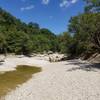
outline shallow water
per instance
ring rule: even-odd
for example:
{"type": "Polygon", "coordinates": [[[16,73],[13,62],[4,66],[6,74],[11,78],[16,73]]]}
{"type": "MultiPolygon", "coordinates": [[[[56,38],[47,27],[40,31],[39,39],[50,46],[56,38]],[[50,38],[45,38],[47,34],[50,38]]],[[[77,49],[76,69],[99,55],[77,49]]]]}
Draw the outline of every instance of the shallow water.
{"type": "Polygon", "coordinates": [[[29,80],[32,76],[32,74],[36,73],[41,71],[41,68],[40,67],[36,67],[23,65],[19,65],[19,67],[18,65],[15,71],[11,71],[3,73],[0,73],[0,98],[5,95],[13,89],[14,89],[19,85],[29,80]]]}

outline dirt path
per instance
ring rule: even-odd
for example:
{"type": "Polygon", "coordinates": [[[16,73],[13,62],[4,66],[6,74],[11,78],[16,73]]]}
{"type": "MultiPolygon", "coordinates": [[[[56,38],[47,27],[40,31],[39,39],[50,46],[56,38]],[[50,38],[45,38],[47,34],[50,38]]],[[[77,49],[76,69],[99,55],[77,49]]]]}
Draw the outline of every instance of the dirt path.
{"type": "Polygon", "coordinates": [[[25,83],[14,91],[13,91],[6,96],[5,99],[6,100],[100,100],[100,69],[89,70],[87,69],[81,68],[75,60],[74,64],[73,61],[68,62],[66,61],[64,62],[54,63],[48,64],[44,66],[43,67],[43,71],[35,75],[32,79],[25,83]]]}

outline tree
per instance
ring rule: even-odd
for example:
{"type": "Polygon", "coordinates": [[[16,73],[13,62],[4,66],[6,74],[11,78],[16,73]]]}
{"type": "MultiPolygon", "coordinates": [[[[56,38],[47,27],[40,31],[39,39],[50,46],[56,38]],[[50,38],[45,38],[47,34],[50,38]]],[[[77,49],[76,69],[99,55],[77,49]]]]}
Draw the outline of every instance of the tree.
{"type": "Polygon", "coordinates": [[[74,43],[77,43],[74,45],[74,49],[75,47],[76,49],[75,51],[77,55],[78,53],[78,55],[83,53],[87,51],[91,51],[93,48],[97,48],[99,52],[100,50],[100,27],[99,29],[100,23],[100,14],[98,13],[91,13],[87,14],[82,14],[71,18],[69,26],[69,32],[74,33],[73,39],[74,37],[74,43]],[[76,47],[75,46],[76,44],[76,47]]]}
{"type": "Polygon", "coordinates": [[[86,2],[85,11],[86,13],[95,12],[93,13],[97,12],[100,12],[100,0],[83,0],[86,2]]]}
{"type": "Polygon", "coordinates": [[[58,39],[59,47],[59,51],[62,53],[68,53],[68,48],[70,44],[72,39],[71,35],[67,32],[63,32],[62,34],[58,35],[58,39]]]}
{"type": "Polygon", "coordinates": [[[5,57],[7,54],[7,43],[5,39],[5,38],[1,32],[0,35],[0,53],[4,53],[5,57]]]}
{"type": "Polygon", "coordinates": [[[33,28],[37,29],[41,28],[39,26],[39,24],[31,22],[30,23],[29,21],[28,26],[33,28]]]}
{"type": "Polygon", "coordinates": [[[1,39],[1,44],[5,44],[6,43],[8,45],[3,45],[5,46],[3,47],[7,46],[6,47],[7,52],[11,53],[22,54],[26,55],[31,53],[34,52],[38,52],[51,51],[55,51],[53,52],[57,51],[58,46],[57,43],[57,39],[56,35],[49,30],[45,28],[41,29],[40,30],[39,24],[31,22],[27,24],[25,23],[13,16],[9,13],[2,9],[0,9],[0,33],[4,34],[3,35],[4,39],[1,39]],[[5,39],[5,43],[4,43],[3,43],[4,41],[5,39]]]}
{"type": "Polygon", "coordinates": [[[31,53],[32,51],[32,42],[29,37],[28,35],[23,32],[19,31],[20,32],[10,33],[9,34],[7,38],[7,42],[9,46],[8,45],[8,50],[11,52],[13,52],[17,54],[22,54],[26,55],[31,53]]]}

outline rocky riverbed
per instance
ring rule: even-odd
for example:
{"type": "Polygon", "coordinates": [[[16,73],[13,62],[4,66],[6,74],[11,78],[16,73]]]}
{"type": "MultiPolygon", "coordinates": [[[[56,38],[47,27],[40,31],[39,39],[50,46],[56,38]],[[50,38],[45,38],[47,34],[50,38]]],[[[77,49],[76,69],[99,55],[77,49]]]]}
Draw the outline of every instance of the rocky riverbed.
{"type": "MultiPolygon", "coordinates": [[[[91,65],[88,65],[84,63],[86,62],[82,62],[79,60],[66,61],[50,63],[49,61],[44,60],[43,61],[44,57],[39,57],[25,58],[27,57],[19,58],[13,57],[11,58],[7,58],[7,60],[9,63],[13,63],[10,65],[19,64],[25,64],[41,66],[42,70],[42,72],[35,74],[30,80],[16,88],[17,89],[13,90],[6,95],[4,99],[7,100],[100,100],[100,69],[95,68],[91,68],[91,65]]],[[[7,64],[6,63],[5,70],[6,68],[13,69],[13,66],[12,68],[7,66],[7,64]]],[[[0,70],[3,70],[3,64],[2,67],[0,70]]]]}

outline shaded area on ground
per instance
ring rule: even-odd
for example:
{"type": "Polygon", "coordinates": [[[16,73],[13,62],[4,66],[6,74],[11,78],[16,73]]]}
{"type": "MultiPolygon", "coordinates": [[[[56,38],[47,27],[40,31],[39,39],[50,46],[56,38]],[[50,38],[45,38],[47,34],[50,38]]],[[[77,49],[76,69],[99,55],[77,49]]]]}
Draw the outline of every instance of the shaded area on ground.
{"type": "Polygon", "coordinates": [[[36,73],[41,71],[41,68],[40,67],[36,67],[23,65],[18,65],[16,69],[17,70],[7,72],[3,73],[5,72],[0,72],[0,98],[5,95],[13,89],[14,89],[19,85],[20,85],[25,82],[29,80],[32,76],[32,74],[36,73]]]}
{"type": "Polygon", "coordinates": [[[68,71],[82,70],[87,71],[94,71],[95,73],[96,69],[100,69],[100,63],[89,63],[84,61],[83,63],[83,61],[75,60],[68,60],[69,63],[65,65],[71,65],[69,64],[75,65],[79,65],[75,67],[67,70],[68,71]]]}

